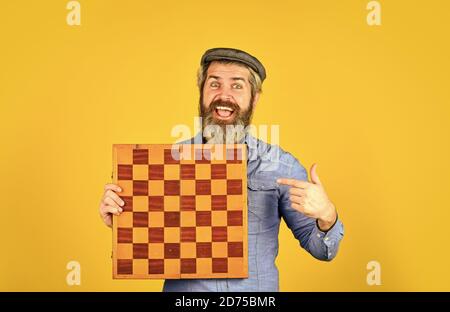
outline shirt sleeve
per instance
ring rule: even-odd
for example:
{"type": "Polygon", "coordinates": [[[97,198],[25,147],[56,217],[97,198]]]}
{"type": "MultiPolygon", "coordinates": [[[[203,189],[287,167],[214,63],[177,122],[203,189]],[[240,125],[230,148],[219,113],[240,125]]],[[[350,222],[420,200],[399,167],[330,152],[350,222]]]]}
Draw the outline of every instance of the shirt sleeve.
{"type": "MultiPolygon", "coordinates": [[[[340,242],[344,234],[344,228],[339,216],[333,226],[326,232],[320,230],[316,219],[308,217],[291,207],[291,202],[289,198],[289,190],[290,186],[280,185],[280,201],[279,206],[282,217],[292,232],[295,237],[299,242],[301,247],[308,251],[311,255],[320,260],[326,261],[330,261],[336,256],[340,242]]],[[[307,173],[303,166],[295,158],[294,161],[289,178],[307,181],[307,173]]]]}

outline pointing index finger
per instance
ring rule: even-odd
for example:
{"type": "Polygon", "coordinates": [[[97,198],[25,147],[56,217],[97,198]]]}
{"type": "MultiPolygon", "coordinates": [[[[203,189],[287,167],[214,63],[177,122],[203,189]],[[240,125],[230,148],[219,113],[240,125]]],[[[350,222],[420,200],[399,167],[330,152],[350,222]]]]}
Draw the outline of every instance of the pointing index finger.
{"type": "Polygon", "coordinates": [[[305,181],[288,178],[279,178],[278,180],[277,178],[277,183],[281,184],[295,187],[304,189],[308,187],[309,183],[310,182],[305,181]]]}

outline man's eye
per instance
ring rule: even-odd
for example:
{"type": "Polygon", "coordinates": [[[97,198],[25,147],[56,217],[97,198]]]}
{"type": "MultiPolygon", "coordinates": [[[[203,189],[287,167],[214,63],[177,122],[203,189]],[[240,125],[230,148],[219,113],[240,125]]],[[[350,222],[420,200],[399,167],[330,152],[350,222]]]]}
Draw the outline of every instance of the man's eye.
{"type": "Polygon", "coordinates": [[[213,82],[209,85],[214,88],[215,88],[219,86],[220,85],[216,82],[213,82]]]}
{"type": "Polygon", "coordinates": [[[238,89],[242,89],[242,85],[240,84],[233,84],[233,88],[238,89]]]}

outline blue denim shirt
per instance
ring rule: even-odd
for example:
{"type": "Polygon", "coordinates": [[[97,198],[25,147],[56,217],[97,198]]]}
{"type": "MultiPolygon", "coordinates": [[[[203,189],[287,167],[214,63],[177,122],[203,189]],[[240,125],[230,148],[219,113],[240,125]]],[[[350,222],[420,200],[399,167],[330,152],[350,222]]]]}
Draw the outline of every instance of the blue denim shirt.
{"type": "MultiPolygon", "coordinates": [[[[307,172],[297,159],[277,146],[266,143],[248,134],[243,142],[247,144],[248,156],[247,170],[248,182],[248,260],[249,278],[211,279],[168,279],[164,281],[163,291],[208,291],[216,292],[233,291],[279,291],[279,275],[275,262],[278,252],[278,237],[281,218],[283,218],[302,248],[319,260],[330,261],[336,256],[339,244],[344,234],[343,225],[339,219],[329,231],[323,232],[318,228],[316,220],[306,216],[292,208],[289,198],[289,186],[281,185],[275,182],[277,178],[287,177],[302,180],[308,180],[307,172]]],[[[189,140],[179,144],[202,143],[201,133],[189,140]]]]}

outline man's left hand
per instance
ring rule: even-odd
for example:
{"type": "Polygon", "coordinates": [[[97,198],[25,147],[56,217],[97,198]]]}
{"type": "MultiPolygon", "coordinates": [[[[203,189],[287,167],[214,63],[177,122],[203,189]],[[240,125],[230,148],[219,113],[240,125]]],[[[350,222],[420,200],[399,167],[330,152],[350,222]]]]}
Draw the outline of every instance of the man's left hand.
{"type": "Polygon", "coordinates": [[[320,230],[327,231],[332,227],[336,220],[337,216],[336,208],[329,199],[319,178],[316,172],[316,168],[317,164],[313,164],[310,171],[311,182],[286,178],[277,179],[277,183],[291,186],[289,191],[290,193],[291,207],[309,217],[317,219],[320,230]]]}

